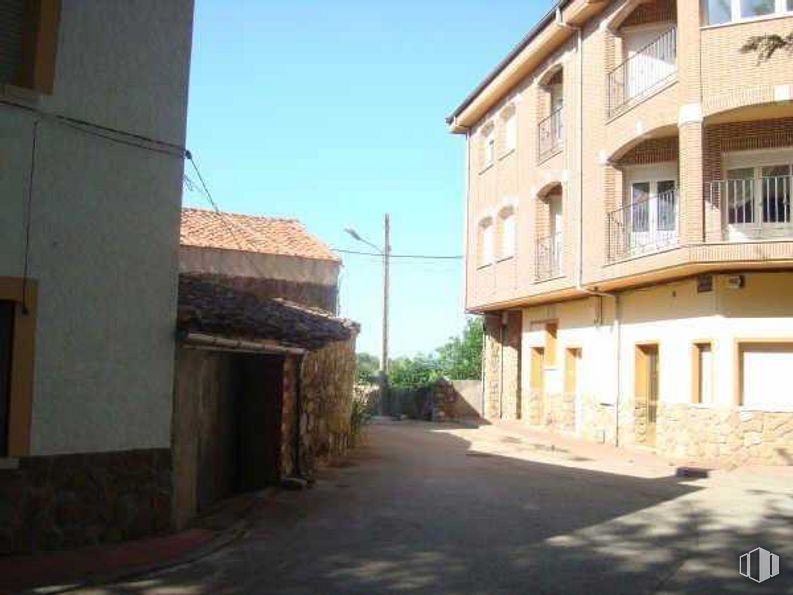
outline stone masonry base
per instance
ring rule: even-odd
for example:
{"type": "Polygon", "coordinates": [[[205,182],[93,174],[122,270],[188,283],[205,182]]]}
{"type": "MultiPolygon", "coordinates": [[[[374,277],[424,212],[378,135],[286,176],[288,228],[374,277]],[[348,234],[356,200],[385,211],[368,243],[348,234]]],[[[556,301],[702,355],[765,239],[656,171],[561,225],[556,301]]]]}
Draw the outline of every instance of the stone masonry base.
{"type": "Polygon", "coordinates": [[[133,539],[168,531],[171,527],[171,454],[168,448],[132,451],[31,457],[20,459],[18,469],[0,469],[0,554],[23,553],[133,539]]]}

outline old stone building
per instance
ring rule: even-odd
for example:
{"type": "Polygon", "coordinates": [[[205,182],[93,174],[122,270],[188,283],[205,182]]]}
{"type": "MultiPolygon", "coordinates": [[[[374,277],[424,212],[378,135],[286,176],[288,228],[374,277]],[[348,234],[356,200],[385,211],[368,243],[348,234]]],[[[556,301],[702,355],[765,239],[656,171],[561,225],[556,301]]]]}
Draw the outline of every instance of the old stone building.
{"type": "Polygon", "coordinates": [[[226,496],[275,484],[290,476],[310,478],[320,461],[344,453],[351,440],[351,412],[354,380],[356,323],[334,317],[340,261],[326,246],[311,236],[297,221],[184,209],[182,227],[182,255],[179,296],[173,447],[174,467],[174,513],[177,526],[183,526],[195,516],[226,496]]]}

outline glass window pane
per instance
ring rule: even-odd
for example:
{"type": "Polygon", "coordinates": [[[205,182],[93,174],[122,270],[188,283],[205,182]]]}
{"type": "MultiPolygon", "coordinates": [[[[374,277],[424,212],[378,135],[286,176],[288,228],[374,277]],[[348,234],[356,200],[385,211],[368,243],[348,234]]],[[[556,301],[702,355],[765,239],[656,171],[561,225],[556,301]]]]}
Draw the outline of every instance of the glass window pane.
{"type": "Polygon", "coordinates": [[[712,25],[726,23],[731,21],[731,0],[703,0],[706,24],[712,25]]]}
{"type": "Polygon", "coordinates": [[[775,0],[741,0],[741,17],[746,18],[766,15],[774,13],[775,7],[775,0]]]}
{"type": "Polygon", "coordinates": [[[729,224],[744,224],[754,222],[754,196],[755,190],[754,167],[728,170],[725,197],[729,224]]]}
{"type": "Polygon", "coordinates": [[[767,166],[762,168],[762,178],[761,182],[762,196],[762,217],[764,223],[790,223],[790,215],[791,181],[789,164],[779,166],[767,166]]]}
{"type": "Polygon", "coordinates": [[[650,185],[648,181],[641,183],[636,183],[632,185],[631,227],[633,232],[645,232],[649,230],[649,201],[650,185]]]}
{"type": "Polygon", "coordinates": [[[657,229],[660,231],[674,231],[676,227],[675,223],[676,207],[675,182],[670,180],[657,182],[657,229]]]}
{"type": "Polygon", "coordinates": [[[787,10],[789,11],[793,11],[793,0],[787,0],[787,10]]]}

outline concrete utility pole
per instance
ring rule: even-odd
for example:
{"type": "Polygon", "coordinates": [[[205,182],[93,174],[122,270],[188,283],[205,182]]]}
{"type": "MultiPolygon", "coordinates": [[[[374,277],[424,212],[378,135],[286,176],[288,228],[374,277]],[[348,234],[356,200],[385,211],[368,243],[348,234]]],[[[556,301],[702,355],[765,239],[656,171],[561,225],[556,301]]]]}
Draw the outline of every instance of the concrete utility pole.
{"type": "Polygon", "coordinates": [[[389,341],[389,296],[390,284],[389,271],[391,246],[390,245],[390,219],[389,214],[385,214],[384,219],[384,239],[383,262],[383,309],[382,332],[381,369],[381,402],[387,402],[387,414],[393,414],[388,387],[389,383],[388,379],[389,367],[388,345],[389,341]]]}
{"type": "Polygon", "coordinates": [[[390,281],[390,257],[391,253],[390,236],[390,214],[384,214],[384,241],[383,249],[361,237],[352,227],[345,228],[345,232],[355,239],[375,249],[383,258],[383,304],[382,327],[382,337],[380,367],[380,413],[385,414],[392,414],[390,403],[388,399],[388,383],[389,361],[388,349],[389,341],[389,303],[390,281]]]}

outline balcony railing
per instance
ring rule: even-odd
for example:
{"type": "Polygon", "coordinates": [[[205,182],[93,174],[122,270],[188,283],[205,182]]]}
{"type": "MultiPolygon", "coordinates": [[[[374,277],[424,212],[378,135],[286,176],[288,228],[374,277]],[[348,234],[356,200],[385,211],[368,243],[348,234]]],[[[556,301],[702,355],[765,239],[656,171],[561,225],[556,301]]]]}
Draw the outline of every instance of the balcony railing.
{"type": "Polygon", "coordinates": [[[564,107],[559,107],[551,113],[552,114],[538,123],[538,159],[541,160],[548,157],[562,148],[564,143],[564,122],[563,118],[564,112],[564,107]]]}
{"type": "Polygon", "coordinates": [[[561,233],[557,233],[548,237],[537,240],[535,254],[536,261],[535,280],[542,281],[552,279],[561,276],[562,272],[563,245],[561,233]]]}
{"type": "Polygon", "coordinates": [[[793,188],[793,175],[771,177],[722,180],[711,182],[706,189],[705,223],[706,227],[706,238],[710,241],[742,241],[760,239],[793,238],[793,222],[791,218],[791,195],[793,188]]]}
{"type": "Polygon", "coordinates": [[[672,27],[655,40],[631,56],[608,74],[608,111],[610,118],[640,102],[661,88],[676,77],[677,37],[677,27],[672,27]]]}
{"type": "Polygon", "coordinates": [[[608,259],[612,262],[632,257],[659,251],[677,245],[679,236],[679,211],[678,190],[671,190],[630,204],[610,212],[607,216],[608,250],[608,259]]]}

